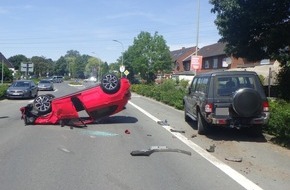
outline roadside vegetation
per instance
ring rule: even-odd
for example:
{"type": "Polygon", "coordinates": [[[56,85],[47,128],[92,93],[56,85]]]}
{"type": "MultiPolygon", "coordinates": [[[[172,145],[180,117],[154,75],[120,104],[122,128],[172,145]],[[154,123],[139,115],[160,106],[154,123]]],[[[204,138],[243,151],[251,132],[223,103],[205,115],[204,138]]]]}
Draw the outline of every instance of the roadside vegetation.
{"type": "Polygon", "coordinates": [[[4,85],[0,85],[0,100],[4,99],[5,97],[6,90],[8,89],[9,85],[7,84],[2,84],[4,85]]]}
{"type": "MultiPolygon", "coordinates": [[[[132,84],[131,90],[136,93],[156,100],[162,102],[175,108],[183,111],[183,99],[184,95],[189,91],[187,89],[188,81],[183,80],[179,81],[178,80],[168,79],[159,85],[155,84],[132,84]]],[[[273,99],[269,99],[271,116],[268,125],[263,129],[265,133],[275,136],[272,140],[273,142],[285,147],[290,148],[290,102],[280,99],[273,99]]]]}

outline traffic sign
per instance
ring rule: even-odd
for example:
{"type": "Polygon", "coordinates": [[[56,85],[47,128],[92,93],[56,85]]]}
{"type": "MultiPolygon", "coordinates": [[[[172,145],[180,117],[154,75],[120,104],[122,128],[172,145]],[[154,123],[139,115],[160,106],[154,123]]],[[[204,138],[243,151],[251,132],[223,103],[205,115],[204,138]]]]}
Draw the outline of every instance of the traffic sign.
{"type": "Polygon", "coordinates": [[[127,74],[128,76],[130,72],[127,70],[123,73],[127,76],[127,74]]]}
{"type": "Polygon", "coordinates": [[[120,72],[124,72],[125,70],[125,66],[123,65],[121,66],[120,67],[120,72]]]}
{"type": "Polygon", "coordinates": [[[34,68],[34,64],[32,63],[21,63],[21,68],[19,69],[23,72],[33,72],[34,68]]]}

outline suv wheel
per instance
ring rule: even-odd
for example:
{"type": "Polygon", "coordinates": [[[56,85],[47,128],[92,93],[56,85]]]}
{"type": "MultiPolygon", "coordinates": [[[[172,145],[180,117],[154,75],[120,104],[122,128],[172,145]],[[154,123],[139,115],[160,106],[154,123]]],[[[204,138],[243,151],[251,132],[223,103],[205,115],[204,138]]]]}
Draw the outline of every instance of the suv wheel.
{"type": "Polygon", "coordinates": [[[198,134],[202,135],[206,135],[204,134],[208,133],[209,127],[207,123],[206,122],[203,117],[202,117],[200,112],[198,112],[197,115],[197,130],[198,134]]]}
{"type": "Polygon", "coordinates": [[[51,100],[53,97],[53,95],[40,95],[36,97],[33,103],[33,108],[39,112],[37,113],[44,114],[49,113],[51,110],[51,100]]]}
{"type": "Polygon", "coordinates": [[[102,90],[106,93],[111,94],[115,93],[119,90],[120,86],[120,82],[118,78],[115,74],[107,74],[102,77],[101,86],[102,90]]]}

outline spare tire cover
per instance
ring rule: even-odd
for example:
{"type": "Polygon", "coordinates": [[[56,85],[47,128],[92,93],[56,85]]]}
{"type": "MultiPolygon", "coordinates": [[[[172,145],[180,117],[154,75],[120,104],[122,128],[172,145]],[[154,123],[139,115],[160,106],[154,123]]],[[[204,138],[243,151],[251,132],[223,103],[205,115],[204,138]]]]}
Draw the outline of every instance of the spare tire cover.
{"type": "Polygon", "coordinates": [[[256,115],[260,113],[262,109],[262,100],[260,95],[256,90],[249,88],[244,88],[236,91],[233,96],[233,108],[236,113],[240,116],[245,117],[251,117],[256,115]]]}

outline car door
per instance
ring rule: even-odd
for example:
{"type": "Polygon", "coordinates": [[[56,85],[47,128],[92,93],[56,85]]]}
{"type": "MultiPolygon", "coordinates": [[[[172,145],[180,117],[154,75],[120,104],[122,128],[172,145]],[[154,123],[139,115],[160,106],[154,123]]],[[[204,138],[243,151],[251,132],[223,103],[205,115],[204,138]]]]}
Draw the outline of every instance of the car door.
{"type": "Polygon", "coordinates": [[[197,115],[197,111],[196,107],[199,106],[200,109],[203,113],[204,109],[204,106],[206,102],[208,87],[209,77],[205,76],[200,78],[199,78],[196,85],[195,92],[193,97],[194,107],[193,113],[196,117],[197,115]]]}
{"type": "Polygon", "coordinates": [[[192,82],[189,89],[188,95],[186,97],[186,106],[188,113],[194,117],[196,117],[196,110],[195,112],[196,104],[197,95],[196,92],[196,85],[199,79],[198,77],[195,77],[192,82]]]}

